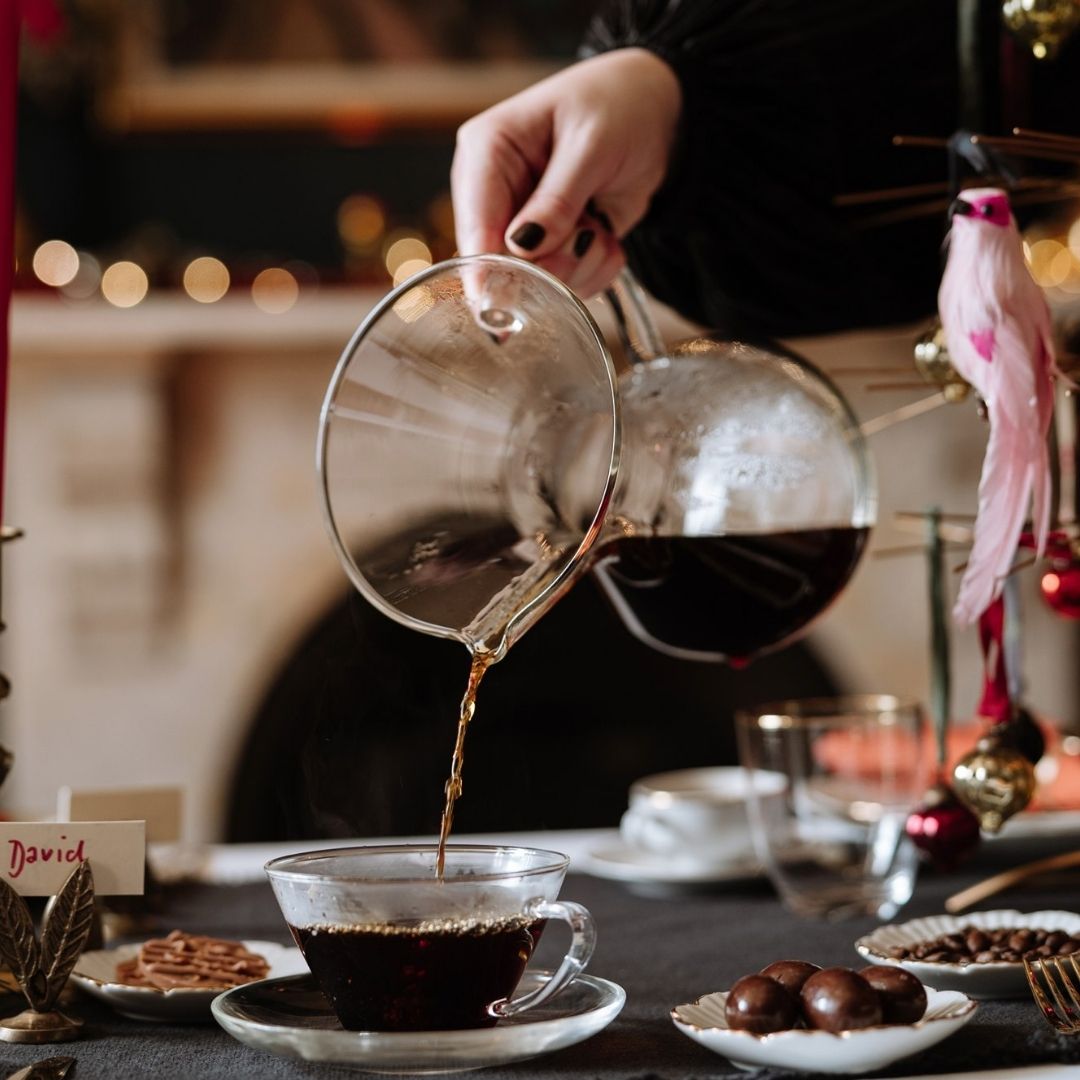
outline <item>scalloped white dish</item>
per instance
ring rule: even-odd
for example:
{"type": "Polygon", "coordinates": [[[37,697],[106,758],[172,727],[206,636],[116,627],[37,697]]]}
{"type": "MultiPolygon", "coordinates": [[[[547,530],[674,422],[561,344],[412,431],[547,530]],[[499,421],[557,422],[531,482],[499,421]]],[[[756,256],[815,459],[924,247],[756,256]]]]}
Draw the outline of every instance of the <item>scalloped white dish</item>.
{"type": "Polygon", "coordinates": [[[856,952],[871,962],[903,967],[923,981],[944,990],[958,990],[978,999],[1028,998],[1029,992],[1022,961],[962,964],[896,959],[888,955],[887,949],[897,946],[909,946],[972,926],[986,931],[1008,927],[1067,931],[1071,934],[1080,933],[1080,914],[1068,911],[1050,910],[1024,913],[1013,908],[956,915],[938,915],[880,927],[855,943],[856,952]]]}
{"type": "Polygon", "coordinates": [[[670,1014],[678,1029],[692,1039],[726,1058],[739,1067],[751,1068],[764,1067],[786,1068],[807,1072],[850,1074],[873,1071],[920,1052],[948,1037],[967,1023],[977,1011],[977,1003],[958,991],[941,991],[926,987],[928,1002],[924,1018],[914,1024],[884,1025],[836,1034],[825,1031],[801,1028],[761,1035],[728,1028],[724,1014],[727,992],[710,993],[693,1003],[676,1006],[670,1014]]]}
{"type": "MultiPolygon", "coordinates": [[[[141,945],[136,944],[87,952],[80,957],[70,979],[83,991],[107,1003],[122,1015],[141,1020],[194,1022],[211,1020],[210,1003],[227,988],[181,987],[165,990],[154,987],[132,986],[116,981],[117,964],[135,958],[141,945]]],[[[244,941],[243,945],[250,951],[262,955],[270,966],[269,977],[278,977],[308,972],[307,965],[298,949],[264,941],[244,941]]]]}

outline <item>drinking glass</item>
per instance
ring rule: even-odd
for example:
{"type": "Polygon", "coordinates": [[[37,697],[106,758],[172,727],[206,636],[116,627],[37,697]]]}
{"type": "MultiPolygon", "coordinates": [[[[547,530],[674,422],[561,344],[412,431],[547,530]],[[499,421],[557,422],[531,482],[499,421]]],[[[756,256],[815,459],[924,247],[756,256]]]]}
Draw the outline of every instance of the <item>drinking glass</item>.
{"type": "Polygon", "coordinates": [[[315,978],[345,1029],[373,1031],[426,1031],[488,1027],[548,1000],[583,970],[592,953],[595,935],[590,913],[579,904],[556,900],[569,862],[568,856],[544,850],[510,846],[448,845],[443,873],[436,872],[438,845],[375,845],[319,851],[274,859],[265,867],[281,911],[315,978]],[[557,970],[537,990],[515,999],[511,997],[546,926],[554,918],[571,926],[571,945],[557,970]]]}
{"type": "Polygon", "coordinates": [[[750,822],[755,848],[785,906],[799,915],[832,918],[871,914],[890,918],[911,898],[917,870],[917,852],[905,832],[906,817],[924,791],[928,777],[923,749],[924,717],[919,704],[886,695],[863,695],[846,697],[782,701],[739,712],[736,719],[740,758],[747,770],[781,775],[786,780],[783,798],[760,799],[751,787],[750,822]]]}

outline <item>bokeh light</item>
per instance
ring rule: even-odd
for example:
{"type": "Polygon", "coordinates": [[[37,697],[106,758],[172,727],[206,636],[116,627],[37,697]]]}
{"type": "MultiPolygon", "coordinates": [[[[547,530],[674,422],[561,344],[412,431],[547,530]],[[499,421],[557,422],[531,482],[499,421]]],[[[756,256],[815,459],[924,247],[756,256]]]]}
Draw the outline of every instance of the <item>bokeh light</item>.
{"type": "Polygon", "coordinates": [[[192,260],[185,269],[182,281],[183,287],[191,298],[201,303],[212,303],[221,299],[228,290],[230,282],[229,271],[222,261],[211,256],[202,256],[192,260]]]}
{"type": "Polygon", "coordinates": [[[412,234],[400,235],[389,243],[384,254],[384,262],[388,273],[396,282],[404,279],[399,276],[399,268],[406,263],[420,264],[413,266],[406,276],[432,263],[431,251],[423,240],[412,234]]]}
{"type": "Polygon", "coordinates": [[[251,290],[253,302],[261,310],[270,314],[281,314],[291,309],[295,304],[299,296],[299,286],[295,278],[289,271],[279,267],[271,267],[260,272],[252,283],[251,290]]]}
{"type": "Polygon", "coordinates": [[[370,196],[358,194],[348,197],[340,204],[337,214],[337,225],[339,234],[346,248],[355,251],[363,251],[372,249],[383,235],[386,225],[385,214],[381,205],[376,199],[370,196]]]}
{"type": "Polygon", "coordinates": [[[1069,228],[1067,240],[1068,246],[1075,258],[1080,259],[1080,218],[1077,218],[1069,228]]]}
{"type": "Polygon", "coordinates": [[[142,267],[131,261],[123,260],[110,265],[103,273],[101,283],[101,291],[106,300],[115,306],[122,308],[133,307],[143,300],[148,291],[149,285],[148,278],[142,267]]]}
{"type": "Polygon", "coordinates": [[[399,264],[393,275],[393,284],[396,286],[400,284],[417,273],[428,268],[431,264],[431,259],[409,259],[399,264]]]}
{"type": "Polygon", "coordinates": [[[1059,286],[1068,278],[1072,270],[1073,260],[1071,252],[1060,241],[1047,238],[1031,243],[1029,261],[1032,275],[1039,285],[1046,288],[1059,286]]]}
{"type": "Polygon", "coordinates": [[[81,300],[88,299],[96,294],[101,284],[102,272],[100,263],[94,256],[81,250],[78,254],[78,271],[71,281],[59,288],[62,294],[70,299],[81,300]]]}
{"type": "Polygon", "coordinates": [[[33,271],[39,280],[46,285],[57,287],[67,285],[76,277],[79,267],[79,257],[74,247],[65,241],[54,239],[42,243],[35,251],[32,260],[33,271]]]}

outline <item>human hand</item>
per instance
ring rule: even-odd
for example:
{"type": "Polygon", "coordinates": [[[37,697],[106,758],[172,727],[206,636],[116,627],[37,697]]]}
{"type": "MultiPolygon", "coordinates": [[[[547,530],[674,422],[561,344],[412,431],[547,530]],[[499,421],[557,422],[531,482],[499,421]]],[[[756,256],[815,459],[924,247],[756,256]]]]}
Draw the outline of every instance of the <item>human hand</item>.
{"type": "Polygon", "coordinates": [[[647,50],[628,47],[582,61],[475,116],[460,128],[450,177],[459,254],[505,251],[529,259],[559,277],[586,299],[609,285],[625,261],[619,239],[643,217],[666,172],[682,101],[678,79],[666,63],[647,50]]]}

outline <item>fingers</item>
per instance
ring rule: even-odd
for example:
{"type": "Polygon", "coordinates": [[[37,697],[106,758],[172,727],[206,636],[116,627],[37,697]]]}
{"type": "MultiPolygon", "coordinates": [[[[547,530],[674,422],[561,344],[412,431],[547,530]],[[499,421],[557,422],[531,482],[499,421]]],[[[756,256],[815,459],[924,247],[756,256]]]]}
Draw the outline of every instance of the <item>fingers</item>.
{"type": "Polygon", "coordinates": [[[512,219],[506,231],[506,246],[512,253],[537,260],[565,248],[571,252],[587,202],[606,178],[600,171],[603,167],[595,140],[585,125],[572,132],[560,132],[552,148],[551,157],[535,189],[512,219]]]}
{"type": "Polygon", "coordinates": [[[605,228],[594,215],[584,215],[580,221],[570,240],[561,250],[536,261],[540,266],[564,280],[582,298],[587,299],[605,289],[625,263],[625,256],[616,236],[605,228]]]}
{"type": "Polygon", "coordinates": [[[464,124],[459,130],[451,172],[451,192],[454,209],[457,246],[461,255],[504,251],[504,233],[519,199],[515,199],[515,189],[529,172],[510,139],[484,114],[464,124]]]}

